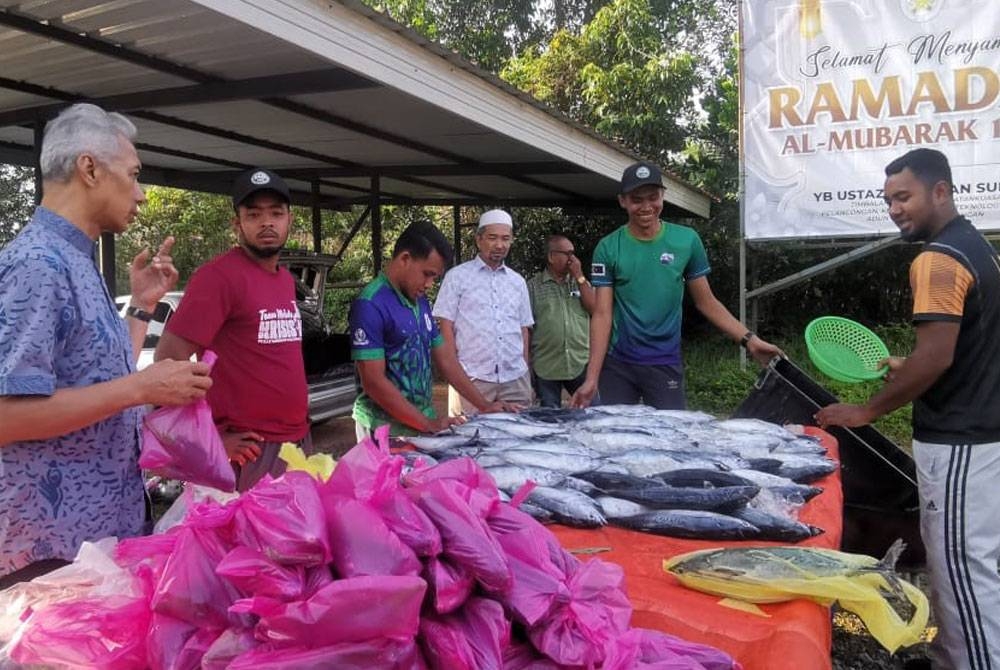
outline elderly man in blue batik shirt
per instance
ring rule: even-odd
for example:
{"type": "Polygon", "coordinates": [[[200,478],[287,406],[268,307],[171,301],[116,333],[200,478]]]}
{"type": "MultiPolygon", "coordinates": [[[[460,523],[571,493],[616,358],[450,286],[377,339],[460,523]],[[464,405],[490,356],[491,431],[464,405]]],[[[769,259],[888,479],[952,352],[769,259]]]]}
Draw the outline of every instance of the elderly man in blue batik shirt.
{"type": "Polygon", "coordinates": [[[178,278],[169,254],[173,241],[169,237],[151,260],[147,250],[137,256],[129,269],[133,302],[126,323],[121,319],[95,265],[95,241],[102,232],[124,232],[145,198],[138,182],[140,163],[134,145],[135,127],[123,117],[86,104],[71,106],[46,126],[41,155],[44,196],[30,223],[0,254],[0,589],[49,571],[72,559],[84,541],[140,534],[144,524],[143,484],[138,463],[140,422],[144,404],[179,405],[203,397],[211,383],[205,364],[167,360],[136,373],[135,361],[156,303],[178,278]]]}

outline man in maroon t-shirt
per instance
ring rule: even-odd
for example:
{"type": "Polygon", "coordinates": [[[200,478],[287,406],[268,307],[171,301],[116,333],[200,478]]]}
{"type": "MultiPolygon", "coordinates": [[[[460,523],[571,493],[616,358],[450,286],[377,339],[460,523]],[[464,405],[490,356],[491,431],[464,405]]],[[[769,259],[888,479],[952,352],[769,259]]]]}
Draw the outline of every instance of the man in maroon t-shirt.
{"type": "Polygon", "coordinates": [[[282,442],[295,442],[309,450],[308,394],[302,350],[302,322],[295,298],[294,281],[289,271],[278,265],[279,253],[288,238],[291,226],[290,196],[287,185],[276,173],[259,168],[239,175],[233,189],[234,217],[231,221],[240,245],[203,265],[193,274],[178,309],[168,323],[155,352],[155,358],[184,360],[209,348],[219,355],[212,372],[213,385],[207,397],[231,461],[237,469],[237,489],[243,492],[267,473],[278,476],[286,466],[277,456],[282,442]]]}

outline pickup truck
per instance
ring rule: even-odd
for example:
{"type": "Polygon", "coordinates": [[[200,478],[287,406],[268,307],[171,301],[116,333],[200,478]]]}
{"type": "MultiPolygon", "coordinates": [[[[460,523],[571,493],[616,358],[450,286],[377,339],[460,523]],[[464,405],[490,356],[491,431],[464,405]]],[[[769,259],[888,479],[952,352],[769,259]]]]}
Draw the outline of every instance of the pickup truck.
{"type": "MultiPolygon", "coordinates": [[[[351,412],[356,394],[356,384],[353,364],[350,359],[350,341],[347,334],[331,333],[324,316],[325,287],[330,269],[337,260],[331,255],[287,250],[282,252],[280,263],[289,270],[295,279],[296,295],[303,324],[303,352],[307,376],[309,405],[308,411],[310,422],[316,424],[351,412]]],[[[156,307],[138,361],[138,368],[142,369],[153,362],[154,351],[164,327],[178,307],[183,296],[183,291],[173,291],[166,294],[156,307]]],[[[130,300],[129,294],[116,297],[116,305],[123,317],[130,300]]]]}

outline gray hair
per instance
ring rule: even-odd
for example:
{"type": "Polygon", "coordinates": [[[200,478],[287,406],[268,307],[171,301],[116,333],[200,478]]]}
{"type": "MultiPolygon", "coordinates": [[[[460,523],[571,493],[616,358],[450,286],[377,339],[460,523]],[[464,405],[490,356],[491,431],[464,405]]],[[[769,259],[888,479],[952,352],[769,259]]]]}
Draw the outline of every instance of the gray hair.
{"type": "Polygon", "coordinates": [[[78,103],[69,107],[47,123],[44,134],[40,159],[40,166],[43,179],[59,182],[68,182],[73,175],[77,158],[82,154],[89,153],[99,160],[106,162],[114,159],[121,149],[121,139],[134,143],[137,133],[135,125],[121,114],[107,112],[95,105],[87,103],[78,103]]]}

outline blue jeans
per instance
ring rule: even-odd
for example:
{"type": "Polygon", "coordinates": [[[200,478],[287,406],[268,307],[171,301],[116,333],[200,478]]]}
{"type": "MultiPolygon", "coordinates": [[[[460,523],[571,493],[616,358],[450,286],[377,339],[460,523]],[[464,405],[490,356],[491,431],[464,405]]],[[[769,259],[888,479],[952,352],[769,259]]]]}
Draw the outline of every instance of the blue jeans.
{"type": "MultiPolygon", "coordinates": [[[[541,406],[549,408],[559,408],[562,404],[562,391],[564,387],[571,396],[582,385],[585,380],[586,374],[586,369],[575,378],[568,380],[546,380],[536,376],[535,380],[536,392],[541,406]]],[[[591,404],[596,405],[600,403],[600,398],[596,395],[591,404]]]]}

